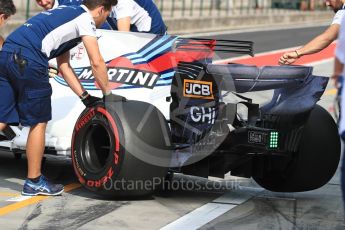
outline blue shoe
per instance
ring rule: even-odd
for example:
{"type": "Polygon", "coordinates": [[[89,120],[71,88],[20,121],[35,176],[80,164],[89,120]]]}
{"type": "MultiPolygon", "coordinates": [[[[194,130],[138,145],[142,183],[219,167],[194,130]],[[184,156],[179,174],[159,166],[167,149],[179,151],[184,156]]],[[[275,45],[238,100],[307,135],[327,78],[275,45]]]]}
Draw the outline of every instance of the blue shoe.
{"type": "Polygon", "coordinates": [[[25,183],[23,188],[22,195],[27,196],[44,195],[51,196],[55,196],[59,195],[63,193],[64,189],[63,185],[59,184],[53,184],[48,181],[42,174],[41,176],[38,183],[35,183],[28,179],[26,179],[25,183]]]}

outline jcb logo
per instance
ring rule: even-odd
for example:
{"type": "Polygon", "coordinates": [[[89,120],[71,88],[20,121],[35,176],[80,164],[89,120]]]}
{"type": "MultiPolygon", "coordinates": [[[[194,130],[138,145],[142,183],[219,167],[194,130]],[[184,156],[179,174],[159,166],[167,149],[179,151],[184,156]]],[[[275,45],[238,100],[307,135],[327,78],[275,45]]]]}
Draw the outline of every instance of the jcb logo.
{"type": "Polygon", "coordinates": [[[214,99],[213,93],[212,90],[212,82],[199,81],[193,80],[184,79],[184,88],[183,96],[186,97],[196,98],[209,99],[214,99]]]}

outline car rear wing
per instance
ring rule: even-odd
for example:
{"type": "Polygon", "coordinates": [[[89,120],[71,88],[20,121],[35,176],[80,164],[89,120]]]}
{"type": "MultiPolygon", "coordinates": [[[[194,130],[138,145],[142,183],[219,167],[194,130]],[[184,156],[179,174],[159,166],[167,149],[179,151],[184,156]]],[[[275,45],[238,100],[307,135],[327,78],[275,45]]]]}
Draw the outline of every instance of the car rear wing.
{"type": "Polygon", "coordinates": [[[251,41],[231,40],[219,40],[200,38],[178,38],[175,44],[175,50],[182,51],[190,51],[209,52],[211,51],[228,53],[245,54],[252,56],[254,56],[253,45],[255,44],[251,41]]]}
{"type": "Polygon", "coordinates": [[[219,81],[223,82],[222,86],[223,86],[222,90],[230,90],[236,88],[236,92],[240,93],[254,91],[258,91],[281,88],[296,87],[304,82],[308,76],[312,75],[313,68],[305,66],[267,66],[259,67],[247,65],[235,64],[225,64],[221,65],[217,64],[208,64],[206,67],[206,72],[212,75],[216,79],[222,79],[219,81]]]}

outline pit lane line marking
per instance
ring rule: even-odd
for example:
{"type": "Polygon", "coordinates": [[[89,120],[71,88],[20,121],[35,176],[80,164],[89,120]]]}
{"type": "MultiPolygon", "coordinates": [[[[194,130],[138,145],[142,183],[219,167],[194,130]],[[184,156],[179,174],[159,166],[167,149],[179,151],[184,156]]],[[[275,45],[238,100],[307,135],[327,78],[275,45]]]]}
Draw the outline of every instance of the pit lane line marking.
{"type": "Polygon", "coordinates": [[[204,205],[194,210],[171,223],[161,228],[160,230],[171,230],[188,229],[190,230],[199,228],[210,222],[220,216],[233,209],[239,205],[242,204],[263,191],[265,189],[259,188],[244,187],[240,186],[238,190],[243,190],[236,192],[232,191],[228,192],[216,199],[211,202],[204,205]]]}
{"type": "Polygon", "coordinates": [[[322,95],[327,96],[336,95],[337,93],[337,89],[333,88],[335,89],[332,89],[325,91],[326,92],[322,95]]]}
{"type": "MultiPolygon", "coordinates": [[[[254,57],[248,57],[248,55],[244,56],[236,57],[227,59],[217,60],[212,63],[216,64],[226,64],[230,62],[235,62],[241,64],[246,64],[259,66],[272,65],[278,65],[278,61],[281,55],[288,51],[292,51],[299,47],[292,47],[288,48],[271,51],[256,54],[254,57]]],[[[322,51],[318,53],[311,55],[307,55],[302,57],[293,64],[300,65],[314,65],[322,63],[325,61],[329,61],[333,59],[335,54],[336,42],[334,42],[322,51]]]]}
{"type": "MultiPolygon", "coordinates": [[[[295,46],[297,47],[292,47],[281,49],[270,51],[254,54],[256,55],[254,57],[266,57],[264,56],[280,53],[284,53],[299,48],[299,46],[295,46]]],[[[217,60],[212,63],[217,64],[227,64],[227,63],[236,61],[245,60],[249,58],[254,58],[252,57],[248,57],[248,55],[244,55],[244,56],[235,57],[231,58],[217,60]]],[[[278,63],[278,60],[277,61],[278,63]]]]}
{"type": "Polygon", "coordinates": [[[9,197],[15,197],[19,195],[20,194],[10,193],[4,192],[0,192],[0,196],[9,197]]]}
{"type": "MultiPolygon", "coordinates": [[[[50,196],[32,196],[34,197],[26,196],[18,196],[18,200],[20,200],[19,202],[5,206],[1,208],[0,209],[0,216],[2,216],[8,214],[25,207],[26,207],[54,197],[50,196]]],[[[66,185],[64,189],[66,193],[67,192],[68,192],[78,188],[81,187],[81,184],[73,183],[72,184],[66,185]]],[[[9,200],[11,200],[16,201],[13,198],[9,200]]]]}

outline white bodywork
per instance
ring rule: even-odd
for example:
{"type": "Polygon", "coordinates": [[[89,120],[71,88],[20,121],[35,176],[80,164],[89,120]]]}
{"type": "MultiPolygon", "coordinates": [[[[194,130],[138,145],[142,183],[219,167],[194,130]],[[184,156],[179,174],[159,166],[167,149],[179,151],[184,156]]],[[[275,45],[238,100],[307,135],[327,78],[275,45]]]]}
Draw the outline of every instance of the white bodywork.
{"type": "MultiPolygon", "coordinates": [[[[77,96],[73,93],[69,87],[65,85],[62,77],[49,80],[53,88],[52,103],[52,119],[48,124],[46,135],[46,146],[56,150],[58,155],[70,155],[71,137],[76,120],[85,107],[77,96]]],[[[102,30],[98,30],[100,49],[105,61],[108,62],[113,59],[129,53],[135,53],[147,44],[151,42],[155,37],[154,35],[141,33],[130,33],[102,30]]],[[[130,100],[137,100],[151,103],[161,111],[168,120],[169,116],[169,104],[165,98],[170,96],[170,91],[171,77],[167,80],[160,79],[158,80],[166,84],[162,86],[157,86],[152,89],[140,87],[138,88],[114,89],[113,93],[123,96],[130,100]]],[[[18,136],[11,141],[6,141],[0,142],[0,146],[12,149],[25,149],[26,141],[29,128],[25,127],[21,128],[16,127],[12,127],[18,136]]],[[[85,49],[81,43],[71,51],[71,64],[74,69],[81,67],[86,67],[90,65],[85,49]]],[[[160,43],[154,43],[151,48],[140,54],[145,60],[147,53],[154,52],[160,48],[160,43]]],[[[102,97],[101,91],[97,89],[92,90],[88,89],[89,93],[95,96],[102,97]]],[[[163,45],[172,47],[173,42],[163,45]]],[[[51,60],[51,64],[54,65],[55,60],[51,60]]],[[[161,40],[166,39],[162,36],[161,40]]]]}

